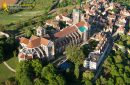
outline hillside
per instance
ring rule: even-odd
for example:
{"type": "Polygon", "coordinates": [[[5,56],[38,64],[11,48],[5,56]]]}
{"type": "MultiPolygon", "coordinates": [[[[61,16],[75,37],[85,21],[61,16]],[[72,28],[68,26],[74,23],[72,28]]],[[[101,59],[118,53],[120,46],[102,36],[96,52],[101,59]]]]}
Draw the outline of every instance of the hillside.
{"type": "MultiPolygon", "coordinates": [[[[53,4],[53,0],[47,0],[49,1],[43,0],[35,0],[34,4],[35,4],[34,8],[32,9],[26,9],[16,13],[12,14],[8,14],[0,12],[0,17],[1,21],[0,24],[5,24],[3,25],[13,23],[21,21],[25,21],[34,17],[35,16],[41,15],[48,11],[53,4]]],[[[10,2],[11,3],[16,0],[8,0],[8,4],[10,2]]]]}

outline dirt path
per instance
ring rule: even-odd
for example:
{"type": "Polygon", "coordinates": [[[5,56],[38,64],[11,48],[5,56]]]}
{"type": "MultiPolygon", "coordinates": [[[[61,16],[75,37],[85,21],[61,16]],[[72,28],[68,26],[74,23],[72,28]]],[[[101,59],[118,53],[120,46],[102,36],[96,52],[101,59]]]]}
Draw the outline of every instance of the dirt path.
{"type": "Polygon", "coordinates": [[[4,61],[5,62],[3,62],[6,67],[13,72],[15,72],[17,71],[12,68],[4,61]]]}

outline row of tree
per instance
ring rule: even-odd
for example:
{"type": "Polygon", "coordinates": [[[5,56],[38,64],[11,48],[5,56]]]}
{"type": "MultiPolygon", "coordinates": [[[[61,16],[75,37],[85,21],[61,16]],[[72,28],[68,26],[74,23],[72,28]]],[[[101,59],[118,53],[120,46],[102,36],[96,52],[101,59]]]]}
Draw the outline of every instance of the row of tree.
{"type": "MultiPolygon", "coordinates": [[[[101,76],[100,75],[99,79],[96,80],[96,84],[99,85],[103,84],[110,85],[129,85],[130,83],[130,66],[129,68],[130,64],[130,54],[126,51],[124,51],[120,48],[115,49],[117,50],[112,50],[110,54],[106,60],[105,61],[103,65],[103,70],[101,76]]],[[[128,45],[127,40],[129,43],[129,36],[125,35],[121,35],[120,39],[116,41],[116,42],[125,47],[127,47],[129,44],[128,45]],[[121,43],[123,44],[120,44],[121,43]]]]}
{"type": "Polygon", "coordinates": [[[65,85],[66,83],[65,79],[59,74],[58,73],[56,69],[52,64],[49,64],[46,66],[44,68],[41,62],[42,61],[37,60],[33,60],[31,61],[20,62],[18,66],[17,65],[16,74],[16,80],[18,81],[18,85],[65,85]]]}
{"type": "Polygon", "coordinates": [[[15,51],[17,46],[19,45],[17,44],[19,43],[15,42],[15,38],[11,36],[11,37],[8,38],[4,36],[1,36],[0,39],[0,63],[5,60],[10,58],[13,54],[13,51],[15,51]]]}

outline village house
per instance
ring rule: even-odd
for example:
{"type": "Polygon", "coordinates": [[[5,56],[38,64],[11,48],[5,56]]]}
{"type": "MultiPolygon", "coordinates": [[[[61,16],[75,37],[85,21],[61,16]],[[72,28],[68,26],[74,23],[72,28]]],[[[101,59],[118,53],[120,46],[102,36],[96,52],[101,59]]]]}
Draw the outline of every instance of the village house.
{"type": "Polygon", "coordinates": [[[66,22],[71,20],[69,17],[65,16],[62,14],[58,15],[54,18],[58,21],[65,21],[66,22]]]}
{"type": "Polygon", "coordinates": [[[54,20],[47,20],[46,23],[47,26],[50,26],[57,29],[58,30],[60,30],[59,23],[58,21],[54,20]]]}
{"type": "Polygon", "coordinates": [[[125,28],[123,27],[119,27],[116,32],[120,34],[124,34],[125,30],[125,28]]]}
{"type": "Polygon", "coordinates": [[[112,16],[110,13],[107,17],[109,21],[110,22],[111,22],[116,19],[116,17],[113,13],[112,16]]]}
{"type": "Polygon", "coordinates": [[[122,15],[126,17],[129,17],[130,16],[130,12],[128,10],[127,11],[125,7],[124,9],[120,11],[120,15],[122,15]]]}
{"type": "Polygon", "coordinates": [[[89,53],[88,59],[87,57],[84,61],[84,62],[83,66],[88,69],[95,70],[96,70],[101,62],[100,60],[102,59],[103,55],[104,51],[105,53],[106,47],[108,44],[108,38],[107,34],[106,34],[102,32],[101,32],[99,33],[97,34],[99,35],[95,35],[95,40],[98,40],[99,42],[94,51],[89,53]]]}
{"type": "Polygon", "coordinates": [[[84,60],[84,62],[83,66],[88,69],[95,70],[97,69],[97,63],[100,57],[100,54],[95,52],[92,52],[90,53],[88,58],[84,60]]]}
{"type": "Polygon", "coordinates": [[[56,21],[62,21],[66,22],[66,24],[70,26],[73,25],[73,22],[71,18],[67,17],[67,14],[59,14],[61,15],[57,15],[55,18],[56,21]]]}
{"type": "Polygon", "coordinates": [[[125,27],[126,21],[125,17],[124,17],[121,15],[120,19],[119,17],[115,24],[116,25],[119,27],[125,27]]]}
{"type": "Polygon", "coordinates": [[[19,61],[27,60],[35,58],[41,58],[39,59],[47,58],[49,60],[54,59],[54,53],[55,55],[54,50],[54,43],[53,42],[42,37],[38,37],[33,35],[33,37],[32,35],[30,39],[29,39],[22,37],[18,40],[20,40],[20,44],[18,57],[19,61]]]}

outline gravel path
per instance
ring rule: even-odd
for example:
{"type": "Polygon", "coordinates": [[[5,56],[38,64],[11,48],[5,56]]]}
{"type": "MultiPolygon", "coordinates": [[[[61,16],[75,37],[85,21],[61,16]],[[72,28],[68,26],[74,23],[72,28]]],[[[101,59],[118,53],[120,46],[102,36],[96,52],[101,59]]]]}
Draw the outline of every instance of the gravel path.
{"type": "Polygon", "coordinates": [[[17,71],[12,68],[4,61],[5,62],[3,62],[6,67],[13,72],[15,72],[17,71]]]}

